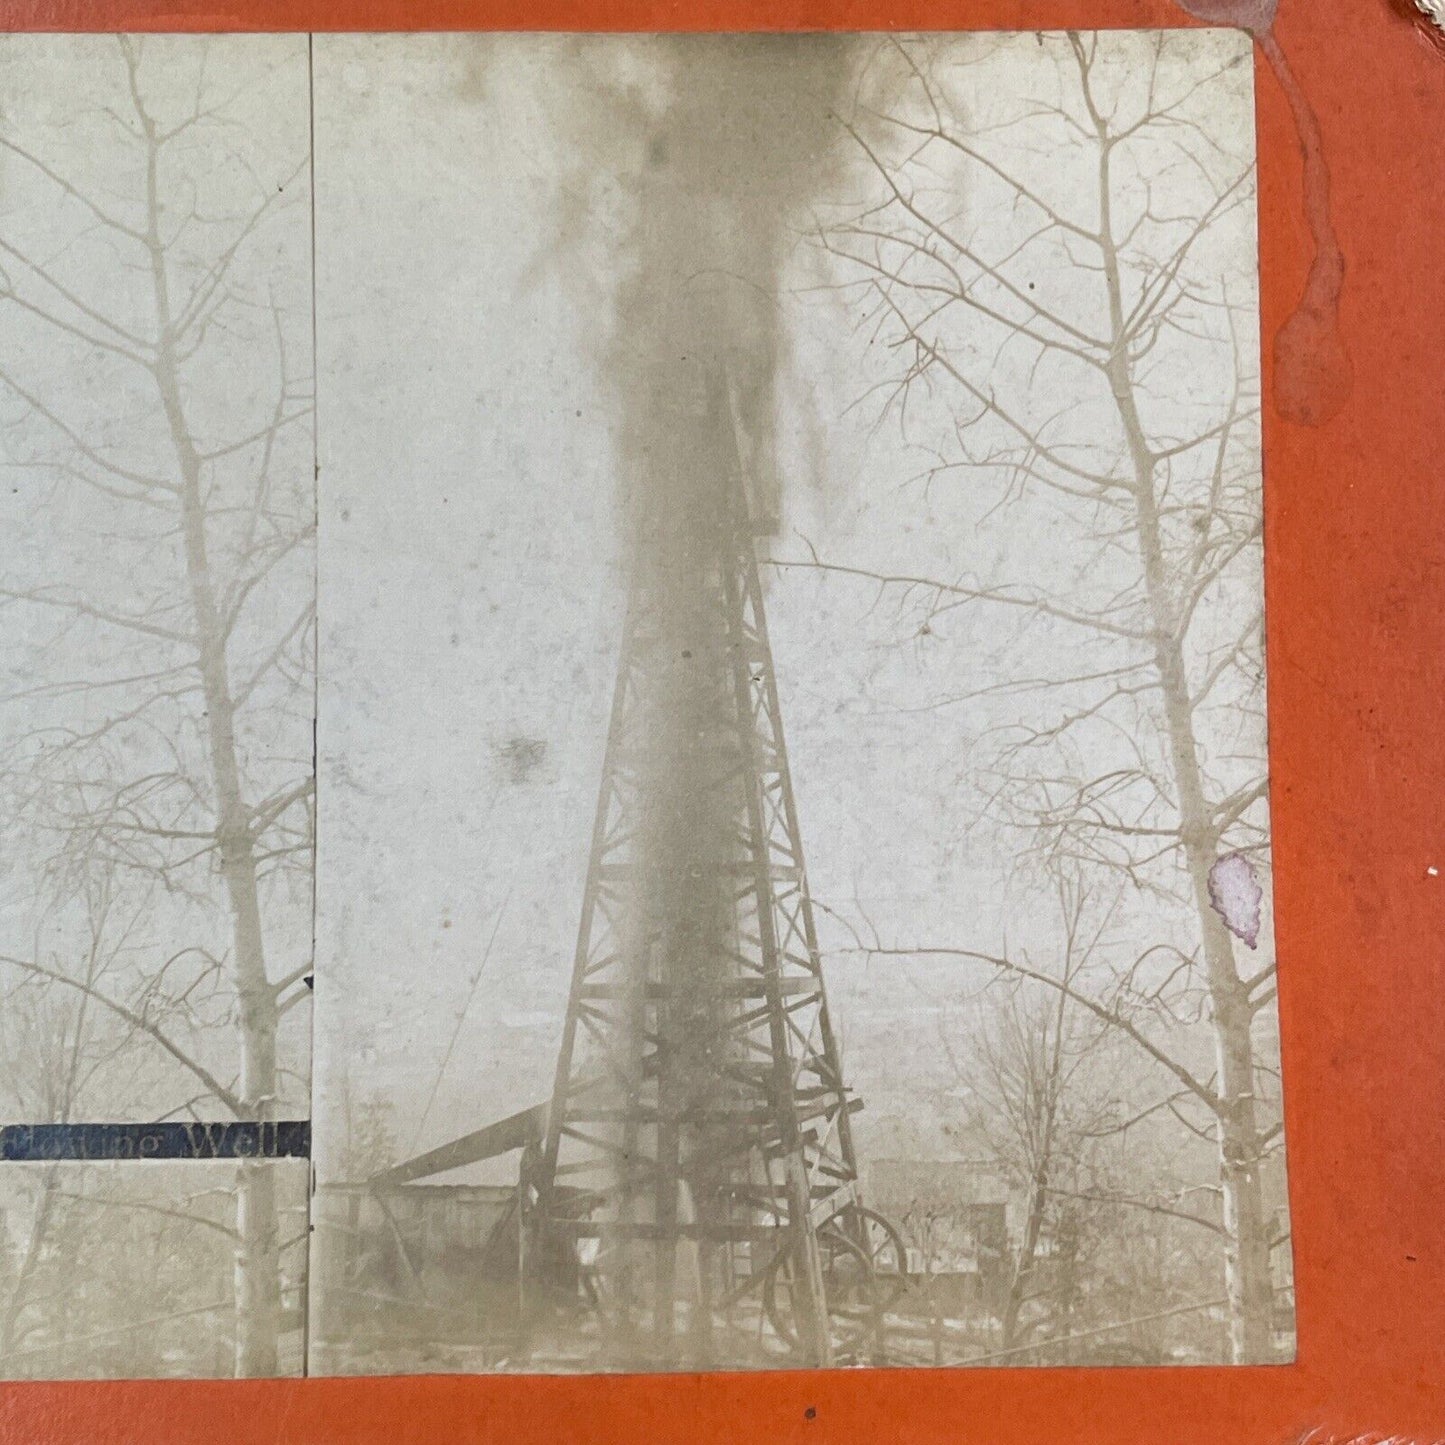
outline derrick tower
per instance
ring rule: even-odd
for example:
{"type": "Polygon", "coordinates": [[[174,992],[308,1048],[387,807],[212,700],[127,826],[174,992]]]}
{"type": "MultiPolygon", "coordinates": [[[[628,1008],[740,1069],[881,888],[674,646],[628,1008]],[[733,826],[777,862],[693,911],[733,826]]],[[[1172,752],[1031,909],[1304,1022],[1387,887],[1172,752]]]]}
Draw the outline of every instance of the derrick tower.
{"type": "Polygon", "coordinates": [[[586,1260],[599,1353],[621,1366],[686,1367],[778,1361],[829,1365],[873,1348],[887,1300],[880,1278],[903,1279],[902,1247],[889,1225],[861,1206],[847,1092],[825,994],[765,619],[733,394],[721,366],[696,373],[693,400],[653,467],[671,469],[638,533],[569,999],[546,1131],[521,1181],[537,1236],[586,1260]]]}

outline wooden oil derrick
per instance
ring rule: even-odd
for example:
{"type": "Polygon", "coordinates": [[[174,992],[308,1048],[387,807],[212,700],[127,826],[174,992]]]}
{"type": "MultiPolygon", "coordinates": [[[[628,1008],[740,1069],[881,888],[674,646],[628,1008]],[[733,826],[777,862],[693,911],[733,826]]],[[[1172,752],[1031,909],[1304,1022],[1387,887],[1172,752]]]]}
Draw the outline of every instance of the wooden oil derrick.
{"type": "Polygon", "coordinates": [[[587,1262],[597,1346],[603,1358],[625,1367],[679,1368],[754,1363],[775,1356],[823,1366],[856,1355],[865,1334],[876,1340],[887,1289],[903,1278],[902,1248],[890,1226],[861,1206],[847,1092],[828,1010],[784,739],[734,411],[725,376],[718,367],[700,375],[699,398],[668,457],[690,470],[682,505],[695,509],[678,535],[639,542],[622,642],[567,1013],[545,1134],[523,1182],[537,1240],[566,1241],[587,1262]]]}

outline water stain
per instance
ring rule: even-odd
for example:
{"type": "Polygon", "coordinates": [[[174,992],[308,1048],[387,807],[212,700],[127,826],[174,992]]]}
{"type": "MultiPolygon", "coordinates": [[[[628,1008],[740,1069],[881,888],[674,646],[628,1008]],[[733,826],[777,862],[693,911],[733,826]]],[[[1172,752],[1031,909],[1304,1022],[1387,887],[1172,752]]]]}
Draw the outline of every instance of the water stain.
{"type": "Polygon", "coordinates": [[[545,740],[522,736],[518,736],[494,746],[494,752],[512,783],[521,784],[528,782],[545,761],[547,756],[548,746],[545,740]]]}
{"type": "Polygon", "coordinates": [[[1186,13],[1211,23],[1232,25],[1251,33],[1281,87],[1293,117],[1303,164],[1303,209],[1315,250],[1300,302],[1274,337],[1274,403],[1279,413],[1290,421],[1316,428],[1340,413],[1353,390],[1353,368],[1340,331],[1339,310],[1347,264],[1332,223],[1329,176],[1317,114],[1294,74],[1273,29],[1278,0],[1176,0],[1186,13]]]}

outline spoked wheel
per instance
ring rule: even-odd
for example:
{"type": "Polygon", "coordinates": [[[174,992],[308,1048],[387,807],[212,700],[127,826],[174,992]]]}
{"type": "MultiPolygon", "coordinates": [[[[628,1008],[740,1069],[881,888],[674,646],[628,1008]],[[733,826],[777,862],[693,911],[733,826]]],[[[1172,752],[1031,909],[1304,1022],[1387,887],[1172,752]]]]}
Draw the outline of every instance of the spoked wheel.
{"type": "MultiPolygon", "coordinates": [[[[886,1362],[885,1317],[907,1289],[906,1250],[896,1230],[883,1216],[863,1207],[849,1207],[825,1222],[817,1231],[832,1348],[836,1364],[886,1362]]],[[[763,1303],[767,1317],[780,1337],[795,1350],[802,1348],[806,1332],[799,1317],[802,1302],[796,1274],[798,1262],[789,1250],[778,1255],[764,1280],[763,1303]]]]}

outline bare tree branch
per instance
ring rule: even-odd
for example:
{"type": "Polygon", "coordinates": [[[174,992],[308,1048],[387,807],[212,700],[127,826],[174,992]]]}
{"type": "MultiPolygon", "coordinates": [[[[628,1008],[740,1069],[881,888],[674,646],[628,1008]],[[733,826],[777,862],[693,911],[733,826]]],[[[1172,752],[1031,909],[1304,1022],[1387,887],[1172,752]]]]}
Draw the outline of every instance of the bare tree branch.
{"type": "Polygon", "coordinates": [[[214,1095],[239,1117],[244,1115],[243,1102],[238,1096],[173,1040],[156,1024],[117,1000],[111,998],[96,987],[57,970],[7,954],[0,954],[0,961],[31,975],[47,978],[83,993],[136,1029],[148,1036],[207,1087],[214,1095]]]}

